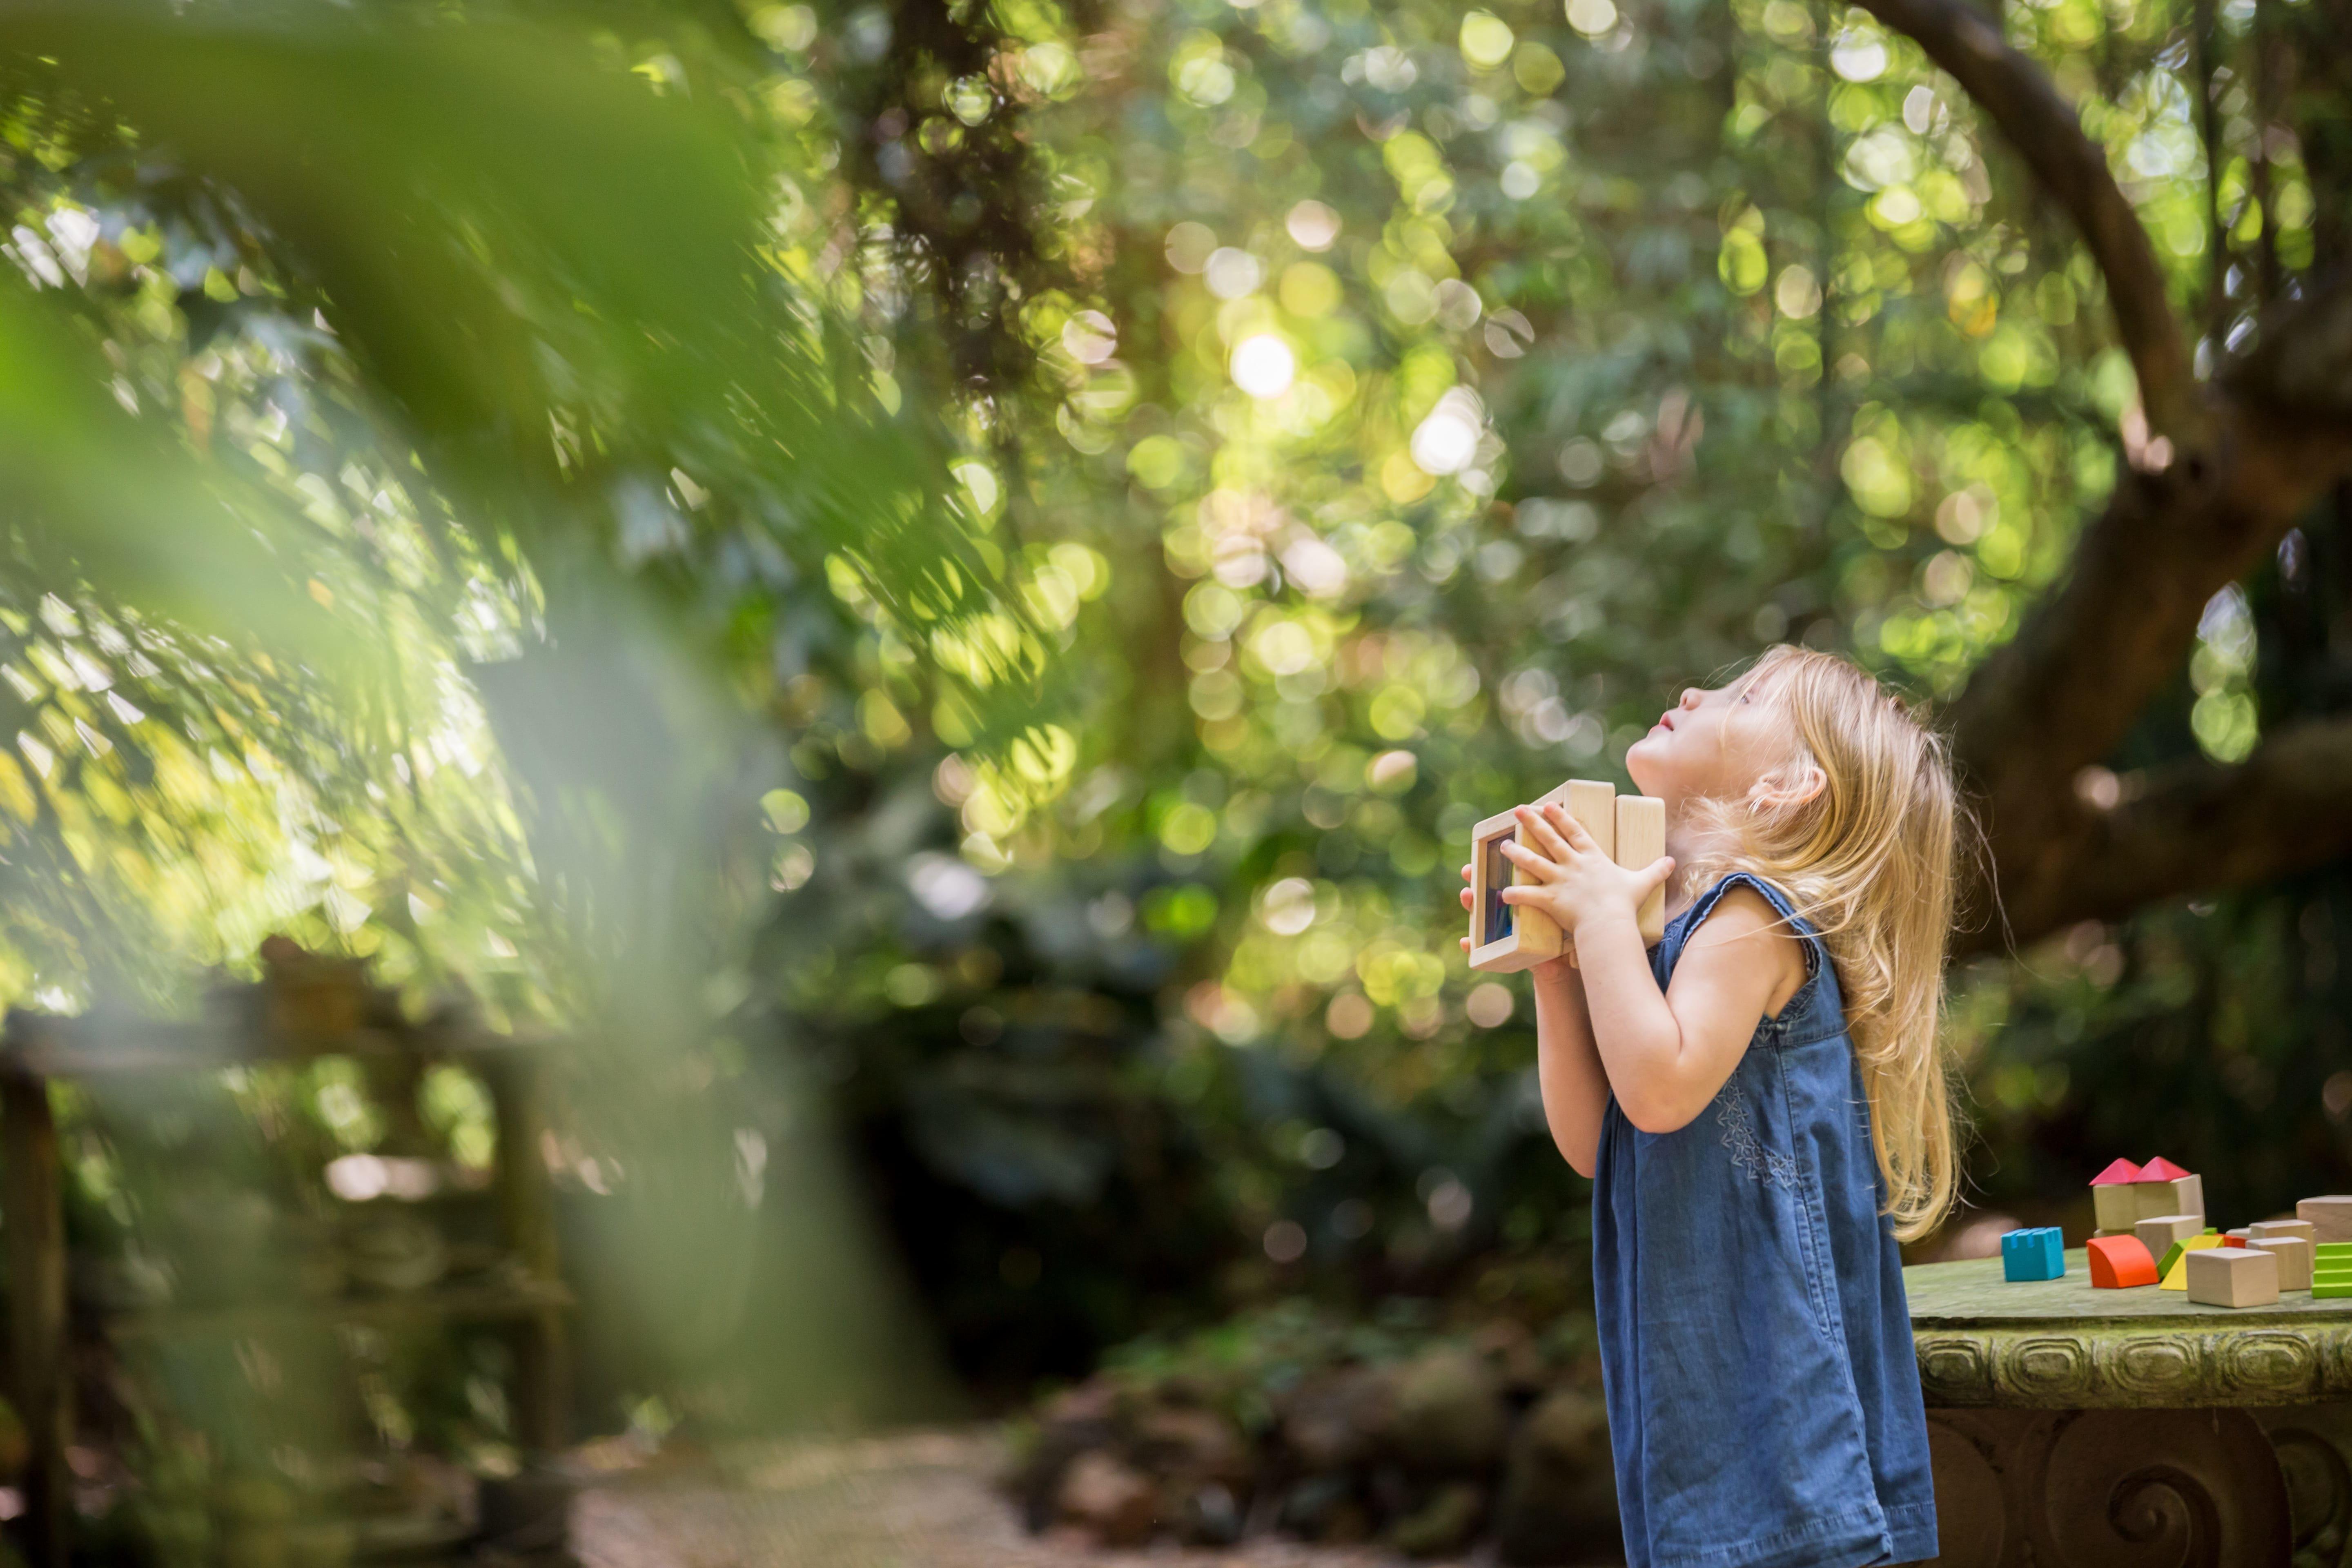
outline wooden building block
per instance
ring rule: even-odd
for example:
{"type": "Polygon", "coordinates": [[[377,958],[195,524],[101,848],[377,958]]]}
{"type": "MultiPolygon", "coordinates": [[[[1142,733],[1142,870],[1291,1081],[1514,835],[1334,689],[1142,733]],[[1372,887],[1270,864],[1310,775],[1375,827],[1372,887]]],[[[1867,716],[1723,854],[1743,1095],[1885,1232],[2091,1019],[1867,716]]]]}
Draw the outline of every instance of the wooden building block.
{"type": "Polygon", "coordinates": [[[2222,1233],[2223,1246],[2230,1247],[2242,1247],[2248,1245],[2251,1233],[2246,1227],[2239,1227],[2222,1233]]]}
{"type": "MultiPolygon", "coordinates": [[[[1501,890],[1522,880],[1518,870],[1501,851],[1505,842],[1526,842],[1528,837],[1514,810],[1483,819],[1471,831],[1472,900],[1469,921],[1470,968],[1486,973],[1514,973],[1559,956],[1565,943],[1557,923],[1540,911],[1521,910],[1502,900],[1501,890]]],[[[1566,799],[1570,786],[1565,784],[1532,803],[1538,805],[1566,799]]]]}
{"type": "Polygon", "coordinates": [[[2088,1244],[2087,1258],[2093,1288],[2117,1289],[2156,1284],[2158,1279],[2154,1259],[2137,1237],[2119,1237],[2095,1238],[2088,1244]]]}
{"type": "Polygon", "coordinates": [[[2189,1300],[2219,1306],[2239,1308],[2272,1303],[2280,1300],[2279,1259],[2266,1249],[2218,1247],[2191,1252],[2184,1260],[2189,1300]]]}
{"type": "Polygon", "coordinates": [[[1615,826],[1617,819],[1614,785],[1605,781],[1570,780],[1564,787],[1563,800],[1569,815],[1577,821],[1594,840],[1600,852],[1614,860],[1617,857],[1615,826]]]}
{"type": "Polygon", "coordinates": [[[2190,1237],[2200,1234],[2204,1228],[2201,1215],[2172,1215],[2142,1219],[2135,1226],[2133,1233],[2148,1249],[2152,1257],[2163,1258],[2170,1247],[2190,1237]]]}
{"type": "Polygon", "coordinates": [[[2101,1233],[2127,1235],[2133,1234],[2137,1222],[2142,1217],[2134,1186],[2127,1184],[2092,1185],[2096,1227],[2101,1233]]]}
{"type": "Polygon", "coordinates": [[[2256,1237],[2250,1240],[2249,1247],[2271,1252],[2278,1259],[2279,1287],[2282,1290],[2308,1290],[2314,1282],[2314,1247],[2308,1240],[2292,1236],[2273,1237],[2256,1237]]]}
{"type": "Polygon", "coordinates": [[[2218,1235],[2204,1234],[2181,1240],[2167,1256],[2167,1260],[2160,1270],[2162,1277],[2160,1289],[2172,1290],[2186,1290],[2185,1258],[2188,1254],[2219,1247],[2221,1239],[2218,1235]]]}
{"type": "Polygon", "coordinates": [[[2005,1281],[2017,1282],[2048,1280],[2062,1278],[2064,1273],[2063,1244],[2061,1231],[2056,1226],[2018,1229],[2002,1235],[2001,1243],[2005,1281]]]}
{"type": "Polygon", "coordinates": [[[2185,1174],[2162,1180],[2144,1180],[2129,1184],[2127,1189],[2133,1195],[2138,1219],[2184,1213],[2203,1215],[2206,1211],[2200,1176],[2185,1174]]]}
{"type": "Polygon", "coordinates": [[[2256,1239],[2298,1238],[2316,1245],[2317,1238],[2315,1227],[2310,1222],[2297,1219],[2258,1222],[2247,1227],[2251,1237],[2256,1239]]]}
{"type": "MultiPolygon", "coordinates": [[[[1620,866],[1635,870],[1647,866],[1665,853],[1665,820],[1664,801],[1645,795],[1625,795],[1615,797],[1613,858],[1620,866]]],[[[1664,925],[1664,889],[1663,885],[1645,899],[1638,911],[1639,928],[1644,946],[1656,944],[1663,939],[1664,925]]]]}
{"type": "MultiPolygon", "coordinates": [[[[1504,902],[1501,890],[1522,880],[1518,869],[1500,851],[1504,842],[1528,843],[1528,836],[1512,811],[1482,820],[1471,831],[1472,900],[1468,932],[1472,944],[1468,966],[1483,973],[1515,973],[1559,956],[1565,948],[1565,939],[1557,923],[1545,913],[1504,902]]],[[[1607,782],[1571,780],[1531,803],[1538,806],[1559,802],[1586,829],[1604,854],[1613,855],[1615,830],[1614,786],[1607,782]]]]}
{"type": "Polygon", "coordinates": [[[2352,1195],[2337,1194],[2302,1199],[2296,1205],[2296,1217],[2311,1224],[2315,1229],[2315,1240],[2321,1242],[2352,1242],[2352,1195]]]}

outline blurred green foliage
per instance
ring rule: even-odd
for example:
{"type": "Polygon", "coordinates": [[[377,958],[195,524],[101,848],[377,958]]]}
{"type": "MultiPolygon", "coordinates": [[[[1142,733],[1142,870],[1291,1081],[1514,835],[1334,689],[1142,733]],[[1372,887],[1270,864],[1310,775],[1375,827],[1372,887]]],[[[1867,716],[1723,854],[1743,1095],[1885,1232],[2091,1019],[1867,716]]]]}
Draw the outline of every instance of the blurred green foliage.
{"type": "MultiPolygon", "coordinates": [[[[995,1389],[1085,1365],[1097,1345],[1314,1276],[1366,1293],[1456,1287],[1574,1300],[1580,1191],[1542,1137],[1525,998],[1456,964],[1454,853],[1470,822],[1574,773],[1618,776],[1622,749],[1676,691],[1781,637],[1848,649],[1912,690],[1948,695],[2056,575],[2135,431],[2134,390],[2087,258],[1964,97],[1860,12],[1794,0],[1423,3],[899,4],[12,10],[5,173],[12,205],[8,471],[26,498],[0,585],[17,762],[0,762],[10,828],[6,992],[59,1008],[126,989],[163,1000],[178,964],[241,962],[266,930],[363,955],[415,993],[469,984],[500,1018],[553,1017],[653,1039],[665,1092],[718,1106],[708,1191],[759,1190],[751,1154],[805,1137],[807,1086],[821,1085],[962,1368],[995,1389]]],[[[2058,1205],[2111,1153],[2165,1152],[2205,1171],[2222,1212],[2264,1210],[2347,1174],[2334,873],[2284,889],[2150,915],[1959,977],[1958,1038],[1977,1091],[1987,1201],[2058,1205]]],[[[2231,0],[2199,49],[2196,8],[2168,0],[2052,0],[2005,16],[2105,144],[2210,353],[2336,242],[2352,186],[2326,52],[2333,0],[2231,0]]],[[[2117,762],[2237,757],[2282,718],[2343,706],[2345,553],[2332,507],[2209,613],[2195,658],[2117,762]]]]}

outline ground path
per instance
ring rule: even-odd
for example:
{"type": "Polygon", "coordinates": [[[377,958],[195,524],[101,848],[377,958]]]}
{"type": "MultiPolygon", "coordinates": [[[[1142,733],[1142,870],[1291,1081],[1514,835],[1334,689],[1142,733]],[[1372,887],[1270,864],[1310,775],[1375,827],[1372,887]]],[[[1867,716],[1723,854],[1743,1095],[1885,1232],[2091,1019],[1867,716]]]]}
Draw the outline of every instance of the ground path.
{"type": "Polygon", "coordinates": [[[583,1568],[1398,1568],[1403,1560],[1370,1549],[1315,1547],[1283,1540],[1255,1541],[1223,1550],[1181,1550],[1167,1544],[1135,1552],[1098,1552],[1074,1539],[1029,1536],[993,1480],[1000,1453],[990,1436],[977,1433],[925,1433],[773,1450],[722,1466],[656,1467],[597,1480],[574,1503],[573,1544],[583,1568]]]}

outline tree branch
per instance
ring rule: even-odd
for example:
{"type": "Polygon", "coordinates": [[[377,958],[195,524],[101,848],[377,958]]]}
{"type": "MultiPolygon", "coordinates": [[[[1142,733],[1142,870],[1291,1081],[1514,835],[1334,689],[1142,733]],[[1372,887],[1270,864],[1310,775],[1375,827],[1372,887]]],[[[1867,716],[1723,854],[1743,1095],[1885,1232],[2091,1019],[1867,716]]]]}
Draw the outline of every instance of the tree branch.
{"type": "Polygon", "coordinates": [[[2015,638],[1989,655],[1948,711],[1957,756],[1986,824],[1998,885],[2011,902],[2033,903],[2069,860],[2074,831],[2072,782],[2083,767],[2109,760],[2152,694],[2176,674],[2210,595],[2245,574],[2314,500],[2352,464],[2352,286],[2321,294],[2266,321],[2260,350],[2225,370],[2213,407],[2218,423],[2212,461],[2152,474],[2124,468],[2105,513],[2083,531],[2064,581],[2033,610],[2015,638]]]}
{"type": "Polygon", "coordinates": [[[2120,339],[2134,366],[2149,426],[2184,456],[2203,446],[2204,413],[2189,349],[2145,227],[2113,176],[2103,150],[2084,132],[2079,118],[2038,64],[2006,44],[1995,21],[1962,0],[1860,0],[1883,24],[1913,38],[1993,120],[2051,196],[2072,216],[2105,279],[2120,339]]]}
{"type": "Polygon", "coordinates": [[[2276,732],[2243,763],[2230,767],[2200,760],[2171,763],[2124,781],[2123,799],[2108,811],[2074,803],[2074,851],[2057,873],[2031,889],[2006,890],[2001,915],[1960,936],[1958,946],[1968,952],[1997,952],[2010,940],[2020,945],[2085,919],[2116,919],[2148,902],[2179,895],[2254,885],[2352,853],[2352,795],[2343,782],[2352,775],[2352,717],[2305,722],[2276,732]]]}

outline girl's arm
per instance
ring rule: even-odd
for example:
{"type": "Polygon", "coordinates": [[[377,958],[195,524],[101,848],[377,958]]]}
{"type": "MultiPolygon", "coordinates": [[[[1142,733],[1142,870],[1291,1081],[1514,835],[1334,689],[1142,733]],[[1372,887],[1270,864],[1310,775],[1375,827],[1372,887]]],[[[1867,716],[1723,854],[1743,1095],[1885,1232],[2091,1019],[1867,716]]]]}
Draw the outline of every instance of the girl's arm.
{"type": "Polygon", "coordinates": [[[1530,816],[1539,853],[1506,844],[1505,853],[1537,880],[1505,890],[1504,900],[1541,907],[1571,935],[1598,1059],[1627,1120],[1644,1131],[1664,1133],[1685,1126],[1710,1102],[1744,1053],[1761,1017],[1785,1005],[1804,979],[1802,944],[1773,909],[1750,889],[1733,889],[1691,938],[1664,994],[1653,976],[1638,928],[1638,903],[1672,868],[1664,859],[1637,872],[1616,867],[1567,814],[1555,806],[1530,816]]]}
{"type": "Polygon", "coordinates": [[[1598,1051],[1585,989],[1573,964],[1564,957],[1538,965],[1531,972],[1537,1016],[1538,1082],[1548,1126],[1561,1154],[1579,1174],[1590,1178],[1595,1171],[1603,1113],[1611,1087],[1598,1051]]]}
{"type": "MultiPolygon", "coordinates": [[[[1537,1017],[1538,1083],[1548,1126],[1562,1156],[1579,1174],[1591,1178],[1596,1164],[1601,1121],[1610,1088],[1595,1043],[1584,990],[1572,960],[1564,955],[1529,970],[1537,1017]]],[[[1473,897],[1465,887],[1461,897],[1466,910],[1473,897]]],[[[1471,877],[1470,866],[1461,868],[1465,883],[1471,877]]]]}

